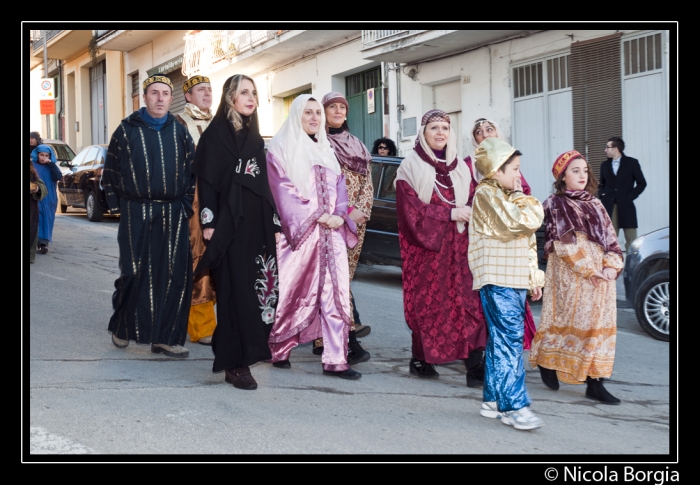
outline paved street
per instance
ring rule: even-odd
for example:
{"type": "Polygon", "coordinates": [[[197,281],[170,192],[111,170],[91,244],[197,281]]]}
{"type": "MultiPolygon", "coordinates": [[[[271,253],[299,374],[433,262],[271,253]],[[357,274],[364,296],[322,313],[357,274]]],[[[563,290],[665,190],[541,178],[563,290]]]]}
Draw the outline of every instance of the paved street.
{"type": "MultiPolygon", "coordinates": [[[[613,378],[605,386],[623,402],[618,406],[606,406],[585,398],[585,386],[562,385],[555,393],[544,386],[537,371],[526,365],[532,409],[542,417],[546,425],[537,431],[520,431],[478,414],[482,391],[465,387],[465,369],[461,362],[439,366],[440,380],[425,381],[408,375],[411,337],[403,316],[400,269],[386,266],[360,266],[352,287],[363,322],[373,327],[370,335],[360,340],[373,358],[354,367],[364,375],[358,382],[323,376],[319,356],[312,355],[309,343],[292,351],[290,370],[277,369],[264,362],[251,367],[259,386],[257,391],[242,391],[225,383],[223,373],[212,374],[212,348],[187,342],[191,357],[182,361],[150,353],[150,347],[132,344],[123,351],[113,346],[106,326],[112,312],[111,297],[118,272],[117,217],[107,217],[100,223],[88,222],[83,211],[70,209],[67,214],[57,214],[53,243],[47,255],[39,254],[27,273],[30,306],[22,311],[24,350],[23,386],[25,403],[24,449],[33,454],[178,454],[231,455],[230,460],[258,460],[266,454],[269,461],[289,461],[288,455],[309,455],[309,461],[336,454],[338,459],[397,461],[395,455],[417,455],[416,461],[430,461],[441,455],[444,461],[471,461],[487,455],[506,455],[504,461],[516,459],[513,455],[537,455],[545,462],[558,456],[658,455],[658,461],[667,461],[677,423],[671,421],[672,401],[669,388],[669,344],[652,339],[640,328],[631,309],[619,308],[617,353],[613,378]]],[[[536,323],[542,306],[532,305],[536,323]]]]}

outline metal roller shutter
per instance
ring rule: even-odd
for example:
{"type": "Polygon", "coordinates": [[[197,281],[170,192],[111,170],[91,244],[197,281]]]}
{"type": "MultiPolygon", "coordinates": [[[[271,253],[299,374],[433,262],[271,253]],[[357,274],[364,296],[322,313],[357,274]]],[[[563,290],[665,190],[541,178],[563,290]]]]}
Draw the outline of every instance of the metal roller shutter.
{"type": "Polygon", "coordinates": [[[182,87],[187,78],[182,73],[181,69],[179,68],[166,74],[171,80],[173,84],[173,97],[169,111],[174,115],[181,113],[184,109],[186,102],[182,87]]]}
{"type": "Polygon", "coordinates": [[[572,93],[574,135],[574,148],[585,156],[596,176],[599,177],[600,164],[606,159],[604,149],[607,139],[612,136],[622,136],[621,62],[621,47],[620,42],[621,33],[589,40],[571,43],[570,66],[570,74],[572,93]]]}

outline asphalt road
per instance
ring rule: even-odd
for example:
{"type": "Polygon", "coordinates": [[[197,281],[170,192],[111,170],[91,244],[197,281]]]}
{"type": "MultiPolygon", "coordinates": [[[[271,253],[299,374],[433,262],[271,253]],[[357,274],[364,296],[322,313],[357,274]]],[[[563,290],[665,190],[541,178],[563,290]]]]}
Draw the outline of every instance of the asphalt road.
{"type": "MultiPolygon", "coordinates": [[[[111,297],[118,272],[117,217],[106,217],[101,223],[88,223],[83,211],[72,209],[66,214],[57,214],[54,241],[47,255],[36,255],[36,263],[23,273],[23,299],[29,292],[29,307],[22,310],[23,345],[23,422],[22,449],[25,460],[49,460],[52,454],[79,461],[78,455],[106,455],[105,461],[149,458],[153,461],[225,460],[236,461],[489,461],[545,463],[578,459],[603,461],[618,459],[666,462],[676,447],[676,390],[671,396],[669,344],[652,339],[639,327],[631,309],[619,308],[617,352],[614,373],[606,387],[623,402],[618,406],[606,406],[585,398],[585,386],[561,385],[560,391],[550,391],[526,362],[526,381],[533,403],[531,408],[543,418],[545,426],[535,431],[518,431],[496,420],[480,417],[481,389],[467,389],[462,362],[439,366],[440,379],[425,381],[409,375],[410,335],[403,316],[400,269],[386,266],[360,266],[352,286],[363,323],[371,325],[371,334],[360,340],[373,358],[354,367],[364,374],[360,381],[347,381],[322,375],[320,357],[312,354],[308,343],[291,352],[291,370],[276,369],[264,362],[251,367],[259,386],[257,391],[242,391],[225,383],[223,373],[212,373],[212,348],[189,342],[190,358],[178,360],[151,353],[149,346],[132,344],[122,351],[113,346],[106,326],[112,313],[111,297]]],[[[540,305],[534,304],[535,322],[539,320],[540,305]]]]}

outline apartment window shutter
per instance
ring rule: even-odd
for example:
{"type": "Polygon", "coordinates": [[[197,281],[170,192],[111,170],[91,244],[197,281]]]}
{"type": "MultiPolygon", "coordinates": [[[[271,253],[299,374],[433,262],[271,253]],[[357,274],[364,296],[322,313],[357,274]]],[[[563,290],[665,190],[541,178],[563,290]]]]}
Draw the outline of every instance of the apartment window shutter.
{"type": "Polygon", "coordinates": [[[612,136],[622,136],[621,64],[620,54],[621,48],[620,38],[622,33],[616,33],[608,36],[572,43],[570,57],[570,77],[571,81],[574,135],[574,148],[585,156],[597,178],[599,178],[600,165],[606,158],[604,150],[608,138],[612,136]]]}

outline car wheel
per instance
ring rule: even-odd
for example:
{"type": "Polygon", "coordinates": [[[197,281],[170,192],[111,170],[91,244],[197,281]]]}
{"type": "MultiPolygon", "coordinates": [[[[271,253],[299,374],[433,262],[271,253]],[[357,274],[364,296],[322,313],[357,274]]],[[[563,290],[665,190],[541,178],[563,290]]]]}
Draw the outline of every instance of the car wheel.
{"type": "Polygon", "coordinates": [[[102,220],[103,213],[100,207],[94,191],[90,190],[86,196],[85,203],[87,213],[87,217],[89,221],[94,222],[98,222],[102,220]]]}
{"type": "Polygon", "coordinates": [[[669,323],[670,311],[669,306],[670,302],[669,291],[669,271],[665,270],[653,274],[646,279],[640,286],[636,300],[636,314],[641,327],[651,336],[656,339],[664,341],[669,341],[669,323]]]}

